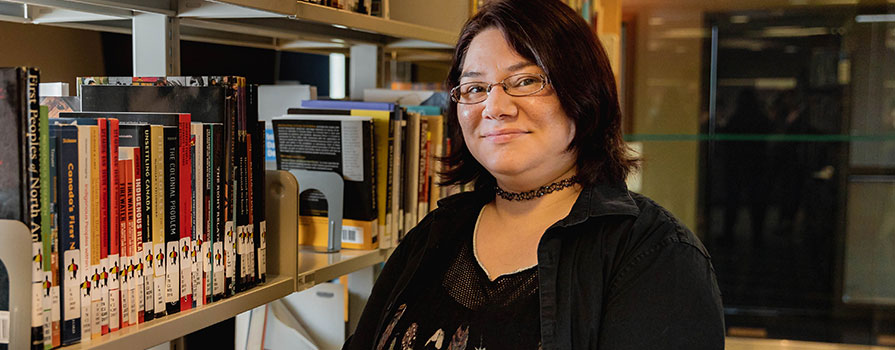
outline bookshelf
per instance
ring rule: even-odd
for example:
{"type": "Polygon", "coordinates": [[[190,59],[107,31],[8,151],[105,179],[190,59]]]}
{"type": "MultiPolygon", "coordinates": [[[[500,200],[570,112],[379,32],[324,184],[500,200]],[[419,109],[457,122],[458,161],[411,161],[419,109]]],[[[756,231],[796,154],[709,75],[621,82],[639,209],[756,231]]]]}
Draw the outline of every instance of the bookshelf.
{"type": "MultiPolygon", "coordinates": [[[[113,332],[96,339],[86,340],[60,349],[116,349],[127,348],[138,349],[147,348],[176,339],[293,293],[302,291],[317,285],[385,261],[393,249],[358,250],[342,250],[336,253],[315,252],[312,247],[298,247],[296,227],[281,222],[297,216],[297,186],[285,192],[270,187],[280,186],[280,181],[296,181],[292,175],[284,171],[268,171],[266,176],[276,181],[267,181],[268,203],[277,203],[278,207],[269,207],[268,214],[291,212],[291,216],[273,214],[269,216],[270,229],[267,236],[270,252],[268,259],[269,274],[265,283],[225,299],[113,332]]],[[[19,305],[12,309],[11,322],[12,328],[11,349],[27,348],[30,341],[30,322],[20,320],[30,319],[30,289],[30,236],[27,229],[22,223],[12,220],[0,220],[0,236],[4,243],[0,248],[0,258],[6,265],[10,274],[11,305],[19,305]]]]}
{"type": "Polygon", "coordinates": [[[196,0],[163,1],[155,0],[80,0],[76,1],[34,0],[18,1],[0,0],[0,20],[22,23],[40,24],[135,35],[132,20],[140,15],[153,14],[175,19],[180,38],[198,41],[282,50],[320,50],[343,51],[356,44],[387,45],[398,42],[418,42],[421,48],[450,48],[457,41],[457,33],[449,30],[367,15],[294,0],[224,0],[218,1],[196,0]]]}

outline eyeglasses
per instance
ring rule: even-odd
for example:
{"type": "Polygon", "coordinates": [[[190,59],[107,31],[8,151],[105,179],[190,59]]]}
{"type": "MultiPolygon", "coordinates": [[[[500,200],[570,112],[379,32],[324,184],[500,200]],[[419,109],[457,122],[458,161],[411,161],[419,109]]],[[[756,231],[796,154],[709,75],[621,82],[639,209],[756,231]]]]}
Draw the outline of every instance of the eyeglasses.
{"type": "Polygon", "coordinates": [[[545,88],[549,82],[547,77],[541,74],[523,73],[519,73],[507,77],[499,82],[490,84],[485,82],[469,82],[463,83],[455,87],[451,91],[451,99],[456,102],[462,104],[475,104],[480,103],[486,100],[495,85],[500,85],[507,94],[511,96],[519,97],[532,95],[539,92],[545,88]]]}

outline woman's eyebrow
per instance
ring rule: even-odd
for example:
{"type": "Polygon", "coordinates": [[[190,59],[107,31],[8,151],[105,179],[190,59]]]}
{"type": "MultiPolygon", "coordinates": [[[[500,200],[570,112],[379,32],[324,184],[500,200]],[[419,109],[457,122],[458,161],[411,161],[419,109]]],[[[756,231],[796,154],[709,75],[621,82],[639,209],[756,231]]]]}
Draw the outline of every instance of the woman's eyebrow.
{"type": "MultiPolygon", "coordinates": [[[[522,61],[524,62],[519,62],[512,65],[506,68],[505,71],[510,72],[515,72],[530,66],[535,66],[535,64],[527,61],[522,61]]],[[[481,72],[475,71],[469,71],[461,73],[460,79],[464,78],[473,77],[479,77],[483,75],[481,72]]]]}

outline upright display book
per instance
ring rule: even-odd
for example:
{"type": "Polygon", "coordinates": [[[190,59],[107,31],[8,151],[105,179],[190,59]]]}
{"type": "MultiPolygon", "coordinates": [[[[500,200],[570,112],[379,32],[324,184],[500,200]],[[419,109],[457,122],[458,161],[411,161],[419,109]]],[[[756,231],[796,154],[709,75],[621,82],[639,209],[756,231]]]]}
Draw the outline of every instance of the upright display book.
{"type": "MultiPolygon", "coordinates": [[[[377,215],[374,168],[375,160],[372,119],[368,117],[335,116],[331,115],[291,115],[273,121],[274,133],[277,146],[277,169],[289,170],[293,169],[336,172],[345,179],[342,243],[342,248],[371,249],[377,247],[377,215]]],[[[326,200],[319,191],[310,190],[300,194],[299,240],[299,244],[323,247],[327,245],[328,228],[326,200]]]]}

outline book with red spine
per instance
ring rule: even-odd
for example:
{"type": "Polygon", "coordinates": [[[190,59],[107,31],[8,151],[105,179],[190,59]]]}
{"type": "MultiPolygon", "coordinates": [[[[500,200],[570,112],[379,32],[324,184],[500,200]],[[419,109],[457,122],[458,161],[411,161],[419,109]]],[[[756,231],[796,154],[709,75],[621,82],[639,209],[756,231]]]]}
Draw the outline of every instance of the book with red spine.
{"type": "Polygon", "coordinates": [[[179,199],[179,212],[181,219],[179,224],[181,254],[180,297],[180,307],[181,311],[189,310],[192,306],[192,288],[191,278],[192,266],[188,263],[183,263],[183,258],[188,257],[192,238],[192,226],[189,220],[192,216],[191,196],[192,182],[191,170],[190,137],[190,125],[191,123],[189,114],[180,114],[178,123],[179,149],[178,153],[179,179],[179,191],[178,195],[179,199]]]}
{"type": "Polygon", "coordinates": [[[120,205],[119,142],[119,123],[117,119],[108,119],[109,144],[108,149],[108,162],[109,166],[108,173],[108,206],[109,230],[107,240],[108,253],[105,268],[104,277],[108,282],[108,288],[109,332],[118,331],[121,325],[121,311],[120,278],[119,272],[120,266],[120,247],[118,243],[120,239],[120,205]]]}

